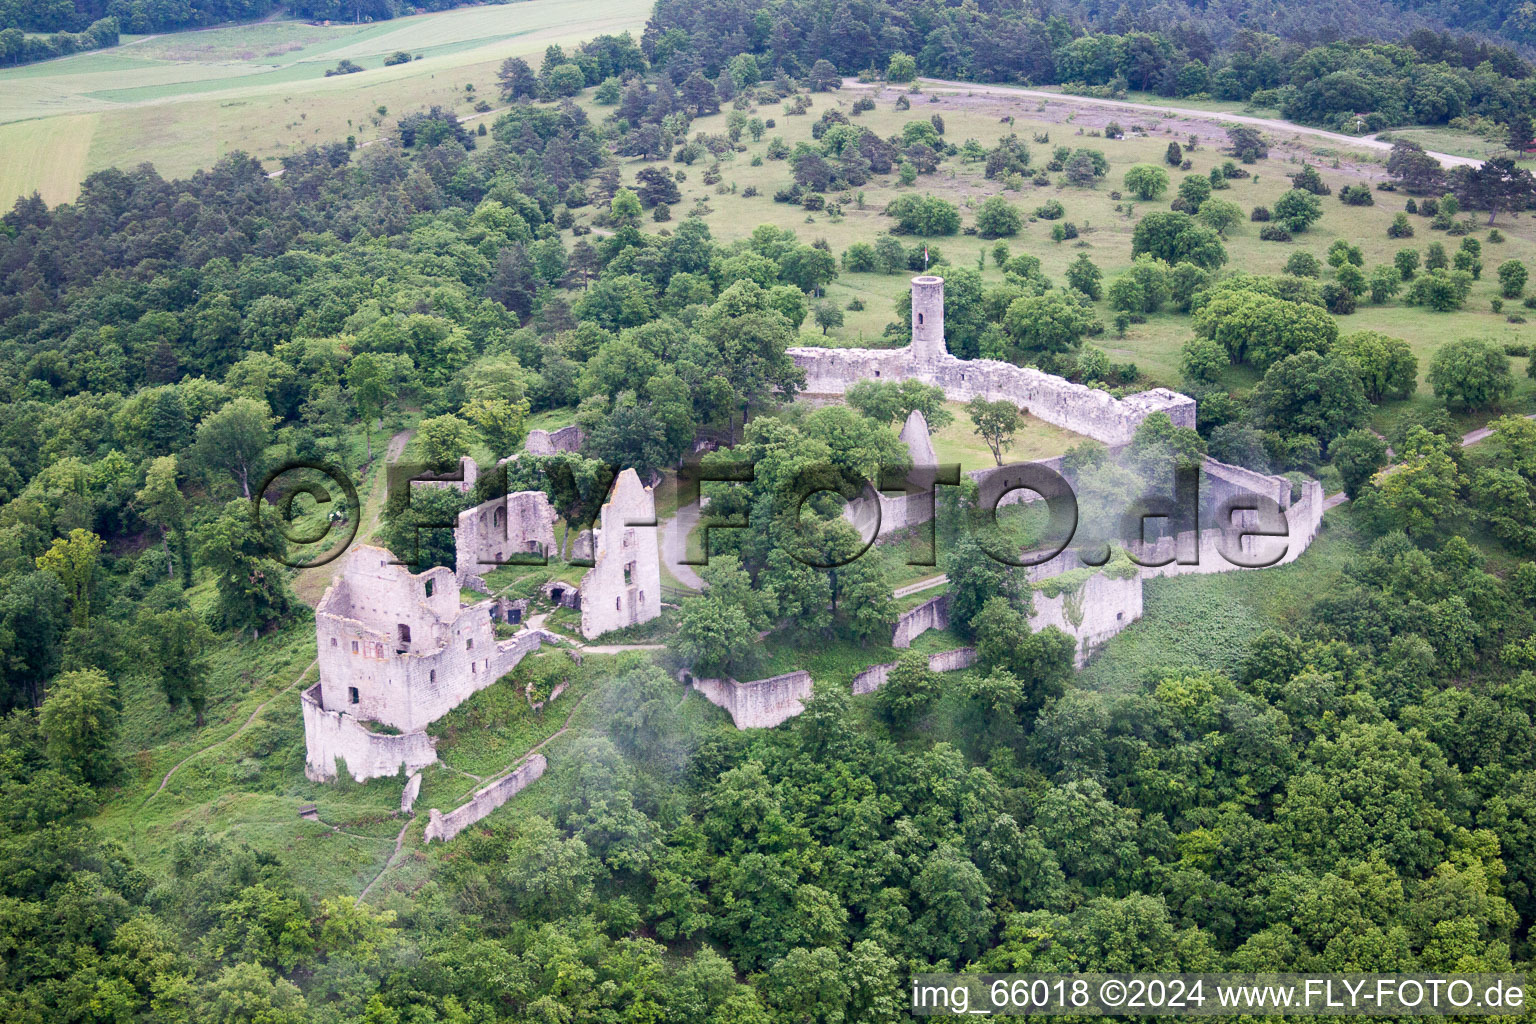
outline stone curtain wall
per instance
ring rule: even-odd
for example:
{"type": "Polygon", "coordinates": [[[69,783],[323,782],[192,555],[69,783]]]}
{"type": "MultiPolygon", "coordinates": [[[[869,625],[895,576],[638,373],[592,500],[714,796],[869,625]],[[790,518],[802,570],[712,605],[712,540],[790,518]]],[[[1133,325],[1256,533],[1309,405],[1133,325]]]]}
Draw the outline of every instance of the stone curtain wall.
{"type": "MultiPolygon", "coordinates": [[[[1034,596],[1034,613],[1029,620],[1032,632],[1054,625],[1077,641],[1076,665],[1080,668],[1094,649],[1142,615],[1142,585],[1140,576],[1119,579],[1095,572],[1077,591],[1052,598],[1037,592],[1034,596]]],[[[946,593],[900,615],[893,632],[892,647],[909,648],[915,638],[930,629],[948,628],[950,599],[946,593]]],[[[1075,552],[1067,551],[1050,562],[1035,568],[1041,575],[1030,574],[1031,582],[1056,576],[1076,565],[1075,552]]],[[[868,689],[877,688],[884,680],[883,676],[868,689]]]]}
{"type": "Polygon", "coordinates": [[[1055,626],[1076,640],[1075,664],[1079,669],[1086,663],[1093,650],[1141,617],[1143,610],[1143,589],[1140,575],[1120,579],[1097,572],[1086,579],[1080,588],[1051,597],[1037,591],[1033,596],[1034,612],[1030,619],[1031,630],[1037,632],[1049,626],[1055,626]]]}
{"type": "Polygon", "coordinates": [[[1167,412],[1176,426],[1195,426],[1195,400],[1166,389],[1156,389],[1117,399],[1110,394],[1034,369],[994,360],[962,360],[947,354],[932,360],[920,360],[912,345],[897,349],[831,349],[804,347],[788,350],[797,365],[806,371],[808,395],[840,395],[861,379],[902,380],[910,378],[941,387],[949,400],[963,402],[979,395],[989,400],[1007,399],[1042,420],[1112,446],[1128,444],[1140,423],[1155,411],[1167,412]]]}
{"type": "Polygon", "coordinates": [[[337,760],[341,760],[354,780],[361,782],[371,778],[397,775],[402,767],[408,772],[414,772],[437,761],[434,742],[424,731],[395,735],[369,732],[354,716],[324,709],[320,702],[320,684],[316,683],[300,695],[306,741],[306,777],[317,782],[332,781],[338,777],[337,760]]]}
{"type": "Polygon", "coordinates": [[[979,395],[993,401],[1006,399],[1043,420],[1110,445],[1127,444],[1142,421],[1154,412],[1167,412],[1177,426],[1195,427],[1195,400],[1162,387],[1117,399],[1104,391],[1076,384],[1058,376],[996,360],[962,360],[946,352],[943,337],[944,309],[943,278],[924,274],[911,280],[912,343],[900,349],[833,349],[799,346],[788,351],[807,376],[806,394],[839,395],[861,379],[897,380],[916,379],[941,387],[951,401],[966,401],[979,395]]]}
{"type": "Polygon", "coordinates": [[[468,802],[444,814],[435,808],[429,809],[429,820],[425,832],[425,841],[451,840],[466,828],[487,816],[544,774],[547,766],[546,758],[540,754],[534,754],[512,772],[475,792],[468,802]]]}
{"type": "Polygon", "coordinates": [[[729,678],[691,679],[691,686],[708,700],[728,712],[737,728],[770,728],[804,712],[803,700],[812,694],[812,680],[808,671],[798,671],[745,683],[729,678]]]}

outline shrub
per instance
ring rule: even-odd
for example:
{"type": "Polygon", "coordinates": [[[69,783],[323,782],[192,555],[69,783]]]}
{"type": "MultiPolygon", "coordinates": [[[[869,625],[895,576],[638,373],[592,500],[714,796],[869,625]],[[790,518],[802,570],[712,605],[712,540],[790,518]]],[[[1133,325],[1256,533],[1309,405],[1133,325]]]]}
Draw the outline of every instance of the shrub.
{"type": "Polygon", "coordinates": [[[851,273],[863,273],[874,272],[880,269],[878,257],[874,249],[869,243],[857,242],[850,245],[844,252],[841,259],[844,270],[851,273]]]}
{"type": "Polygon", "coordinates": [[[1513,392],[1514,384],[1507,357],[1490,342],[1479,339],[1462,339],[1443,346],[1436,352],[1427,375],[1435,394],[1443,400],[1473,408],[1482,408],[1496,404],[1513,392]]]}
{"type": "Polygon", "coordinates": [[[1396,239],[1411,238],[1414,234],[1414,229],[1405,212],[1398,212],[1387,231],[1388,237],[1396,239]]]}
{"type": "Polygon", "coordinates": [[[952,204],[935,196],[907,194],[900,196],[889,204],[884,212],[897,221],[897,228],[900,232],[924,235],[948,235],[957,233],[960,228],[960,217],[958,209],[952,204]]]}
{"type": "Polygon", "coordinates": [[[1078,230],[1073,222],[1061,222],[1053,225],[1052,232],[1052,240],[1058,243],[1078,237],[1078,230]]]}
{"type": "Polygon", "coordinates": [[[1355,312],[1357,305],[1357,297],[1352,289],[1342,284],[1335,282],[1330,282],[1324,285],[1322,292],[1324,301],[1329,312],[1338,315],[1348,315],[1355,312]]]}
{"type": "Polygon", "coordinates": [[[1322,216],[1322,208],[1317,196],[1309,191],[1300,189],[1292,189],[1281,195],[1274,205],[1273,210],[1275,220],[1282,222],[1289,231],[1298,233],[1305,231],[1322,216]]]}
{"type": "Polygon", "coordinates": [[[1344,186],[1340,191],[1339,196],[1340,200],[1347,205],[1358,206],[1372,206],[1375,202],[1372,191],[1367,185],[1344,186]]]}
{"type": "Polygon", "coordinates": [[[1034,215],[1043,220],[1057,220],[1064,216],[1064,207],[1059,201],[1050,200],[1035,209],[1034,215]]]}
{"type": "Polygon", "coordinates": [[[1271,220],[1271,212],[1267,207],[1257,206],[1253,210],[1250,216],[1251,222],[1267,222],[1271,220]]]}
{"type": "Polygon", "coordinates": [[[1434,269],[1415,279],[1406,299],[1410,304],[1423,306],[1435,312],[1449,312],[1461,309],[1471,289],[1472,281],[1470,274],[1463,271],[1447,271],[1443,269],[1434,269]]]}
{"type": "Polygon", "coordinates": [[[1313,165],[1308,164],[1298,173],[1290,176],[1293,185],[1293,189],[1305,191],[1317,196],[1326,196],[1331,194],[1331,188],[1323,182],[1319,173],[1313,165]]]}
{"type": "Polygon", "coordinates": [[[1264,241],[1289,242],[1293,239],[1290,232],[1283,227],[1278,225],[1271,224],[1265,226],[1260,233],[1260,239],[1264,241]]]}

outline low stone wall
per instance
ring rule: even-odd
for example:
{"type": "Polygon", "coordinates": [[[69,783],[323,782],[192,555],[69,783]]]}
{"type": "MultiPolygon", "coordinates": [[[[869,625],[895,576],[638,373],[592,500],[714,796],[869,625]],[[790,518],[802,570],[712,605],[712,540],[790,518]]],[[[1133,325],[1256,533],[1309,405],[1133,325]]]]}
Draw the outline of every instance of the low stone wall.
{"type": "Polygon", "coordinates": [[[968,668],[975,664],[977,657],[976,649],[972,647],[963,647],[936,653],[929,657],[929,669],[936,672],[948,672],[968,668]]]}
{"type": "Polygon", "coordinates": [[[429,821],[425,831],[425,841],[450,840],[468,827],[484,818],[534,781],[541,777],[547,766],[546,758],[540,754],[534,754],[512,772],[475,792],[468,802],[445,814],[435,808],[429,809],[429,821]]]}
{"type": "Polygon", "coordinates": [[[527,628],[519,631],[511,638],[497,642],[488,668],[486,686],[510,672],[525,657],[547,643],[557,645],[564,640],[559,635],[541,628],[527,628]]]}
{"type": "Polygon", "coordinates": [[[919,605],[898,616],[891,643],[893,647],[905,649],[910,647],[915,638],[930,629],[947,629],[949,618],[950,594],[943,594],[919,605]]]}
{"type": "Polygon", "coordinates": [[[353,716],[323,709],[320,700],[320,684],[316,683],[301,694],[301,705],[305,728],[306,748],[306,777],[318,783],[337,778],[336,760],[341,759],[352,778],[359,782],[372,778],[397,775],[402,766],[409,774],[437,761],[433,738],[421,731],[393,734],[375,733],[368,730],[353,716]]]}
{"type": "Polygon", "coordinates": [[[691,686],[708,700],[727,711],[737,728],[771,728],[805,711],[802,701],[812,693],[812,679],[808,672],[800,670],[790,673],[744,683],[730,678],[691,679],[691,686]]]}
{"type": "MultiPolygon", "coordinates": [[[[955,671],[971,667],[976,661],[976,650],[972,647],[964,647],[933,654],[928,658],[928,666],[931,671],[940,672],[955,671]]],[[[889,672],[895,668],[896,662],[873,665],[858,674],[851,680],[851,693],[856,696],[872,692],[883,686],[888,679],[889,672]]]]}

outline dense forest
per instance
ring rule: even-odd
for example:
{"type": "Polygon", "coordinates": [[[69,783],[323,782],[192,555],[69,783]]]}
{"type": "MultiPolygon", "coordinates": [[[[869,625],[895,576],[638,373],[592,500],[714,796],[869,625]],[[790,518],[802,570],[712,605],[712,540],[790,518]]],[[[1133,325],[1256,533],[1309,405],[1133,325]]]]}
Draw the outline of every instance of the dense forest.
{"type": "Polygon", "coordinates": [[[1405,123],[1438,124],[1477,114],[1499,122],[1536,104],[1531,66],[1510,49],[1421,28],[1390,44],[1357,39],[1308,42],[1316,34],[1276,35],[1273,21],[1222,38],[1203,21],[1143,23],[1120,15],[1107,31],[1088,31],[1068,13],[1041,13],[1011,5],[869,4],[859,17],[851,17],[845,6],[818,0],[783,0],[765,4],[661,0],[646,33],[647,50],[680,81],[693,68],[712,76],[743,52],[764,58],[764,64],[803,74],[824,59],[846,76],[872,70],[886,72],[896,54],[902,75],[1041,85],[1059,84],[1098,95],[1117,96],[1132,88],[1170,96],[1210,96],[1279,108],[1288,119],[1358,133],[1405,123]]]}
{"type": "MultiPolygon", "coordinates": [[[[1465,449],[1447,409],[1488,411],[1516,390],[1507,353],[1479,339],[1445,344],[1428,372],[1436,400],[1405,410],[1385,440],[1365,428],[1374,409],[1415,392],[1419,367],[1404,341],[1340,326],[1358,305],[1404,297],[1429,315],[1459,308],[1487,260],[1514,311],[1529,276],[1460,211],[1507,214],[1530,206],[1531,179],[1498,166],[1443,175],[1409,145],[1396,152],[1392,187],[1415,200],[1398,261],[1370,269],[1348,241],[1272,276],[1233,270],[1224,233],[1241,220],[1299,236],[1324,216],[1317,169],[1266,165],[1263,138],[1238,130],[1211,174],[1126,173],[1126,189],[1178,198],[1140,218],[1114,279],[1085,252],[1055,281],[1029,252],[1008,250],[1021,216],[1006,196],[969,214],[997,276],[949,263],[929,239],[962,233],[960,207],[913,190],[888,207],[891,230],[835,253],[821,238],[767,225],[723,243],[700,216],[673,216],[680,175],[708,175],[752,140],[808,213],[865,179],[968,161],[996,181],[1062,174],[1062,195],[1108,174],[1103,136],[1072,149],[1010,136],[963,149],[917,113],[890,138],[827,113],[794,149],[748,113],[828,89],[822,58],[853,74],[904,50],[927,72],[1024,80],[1035,72],[1106,85],[1148,54],[1143,88],[1206,79],[1315,97],[1335,75],[1398,90],[1399,113],[1473,85],[1458,109],[1506,117],[1528,102],[1529,69],[1506,52],[1430,35],[1406,48],[1298,45],[1249,34],[1221,51],[1199,34],[1076,36],[1062,21],[913,19],[870,4],[858,18],[781,4],[757,14],[663,2],[644,44],[614,36],[502,68],[509,110],[475,131],[436,107],[402,116],[389,146],[324,145],[287,160],[278,178],[241,153],[180,181],[143,167],[94,173],[70,205],[25,198],[0,220],[0,982],[0,1018],[25,1024],[167,1021],[194,1024],[516,1024],[573,1020],[846,1024],[903,1019],[905,978],[916,971],[1499,971],[1530,962],[1536,878],[1536,424],[1516,416],[1494,419],[1489,440],[1465,449]],[[854,479],[903,454],[894,429],[911,409],[946,414],[932,390],[871,383],[826,409],[790,403],[803,381],[785,349],[840,315],[820,294],[841,272],[902,274],[931,262],[943,270],[949,348],[1038,366],[1120,393],[1174,383],[1201,398],[1198,431],[1150,417],[1119,464],[1093,443],[1073,448],[1065,465],[1087,497],[1117,494],[1207,452],[1263,471],[1334,472],[1353,500],[1326,531],[1356,557],[1318,580],[1316,601],[1259,636],[1227,669],[1161,663],[1119,691],[1073,687],[1070,640],[1028,628],[1029,582],[962,537],[976,494],[947,498],[940,527],[959,629],[979,650],[975,668],[939,677],[910,654],[872,698],[821,685],[804,714],[781,728],[743,732],[699,724],[663,665],[634,658],[601,680],[599,728],[580,737],[534,815],[507,809],[457,839],[405,899],[316,897],[287,858],[199,828],[182,833],[161,872],[90,821],[128,785],[130,752],[117,740],[125,680],[149,679],[170,715],[202,727],[210,651],[311,626],[248,501],[267,467],[295,457],[377,469],[385,414],[406,410],[431,463],[517,451],[531,415],[558,409],[585,428],[583,451],[517,462],[514,485],[547,488],[562,516],[589,514],[595,492],[553,482],[596,480],[601,462],[660,476],[702,437],[733,442],[711,458],[760,467],[720,510],[768,509],[786,479],[812,464],[854,479]],[[1169,308],[1191,317],[1179,381],[1157,381],[1097,349],[1099,300],[1128,322],[1169,308]],[[1261,219],[1220,196],[1257,167],[1294,183],[1261,219]],[[569,98],[590,86],[609,115],[597,118],[569,98]],[[742,100],[717,134],[693,126],[742,100]],[[616,154],[645,163],[627,183],[616,154]]],[[[873,558],[820,571],[784,554],[800,543],[835,561],[858,540],[829,501],[800,520],[723,539],[705,593],[684,598],[663,661],[745,673],[775,646],[857,645],[890,633],[892,582],[873,558]]],[[[411,508],[388,507],[381,537],[402,552],[416,528],[485,495],[441,490],[411,508]]],[[[266,749],[278,796],[302,770],[302,743],[266,749]]],[[[440,529],[422,544],[427,563],[451,559],[440,529]]]]}

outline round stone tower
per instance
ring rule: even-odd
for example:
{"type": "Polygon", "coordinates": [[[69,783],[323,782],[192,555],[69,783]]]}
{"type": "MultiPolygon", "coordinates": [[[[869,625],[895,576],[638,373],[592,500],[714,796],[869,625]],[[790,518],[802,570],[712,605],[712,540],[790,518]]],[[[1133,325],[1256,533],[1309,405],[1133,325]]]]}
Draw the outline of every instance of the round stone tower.
{"type": "Polygon", "coordinates": [[[911,280],[912,324],[912,346],[915,359],[920,362],[935,362],[947,353],[944,337],[944,282],[942,277],[931,275],[920,275],[911,280]]]}

